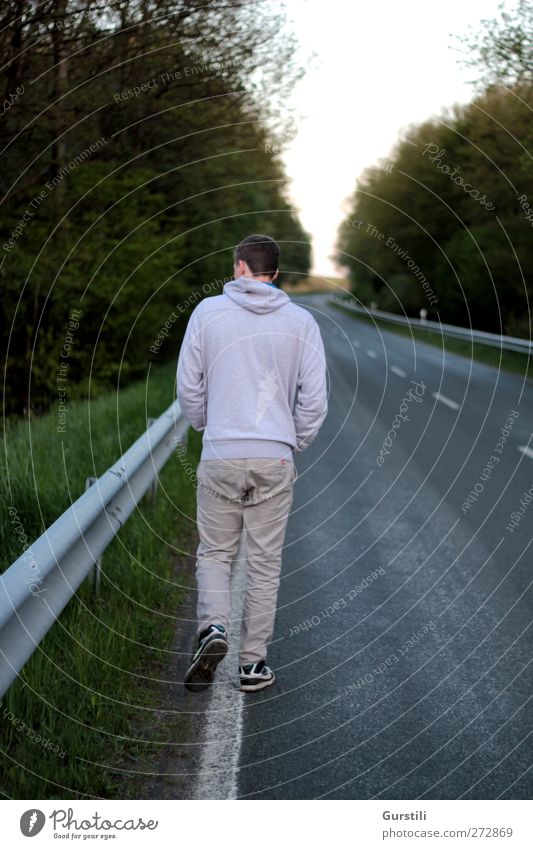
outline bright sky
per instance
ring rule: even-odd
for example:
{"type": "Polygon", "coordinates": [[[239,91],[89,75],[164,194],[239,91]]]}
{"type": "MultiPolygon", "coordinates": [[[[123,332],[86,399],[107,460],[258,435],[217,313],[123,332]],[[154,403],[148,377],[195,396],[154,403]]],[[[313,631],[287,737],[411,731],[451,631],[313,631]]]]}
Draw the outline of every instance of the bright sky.
{"type": "MultiPolygon", "coordinates": [[[[338,225],[348,211],[343,202],[354,190],[357,177],[365,167],[388,155],[403,128],[439,114],[442,108],[455,102],[466,103],[474,97],[474,88],[466,82],[476,76],[475,70],[458,65],[459,52],[450,49],[459,42],[448,34],[460,35],[470,33],[469,24],[477,28],[481,19],[500,17],[498,6],[502,0],[452,0],[436,5],[425,0],[376,0],[362,3],[357,0],[285,0],[289,21],[301,44],[300,62],[314,50],[318,56],[295,89],[291,105],[302,118],[297,136],[284,153],[283,158],[292,181],[292,198],[303,225],[313,238],[313,274],[338,276],[339,272],[328,258],[333,250],[338,225]]],[[[515,2],[504,4],[514,9],[515,2]]]]}

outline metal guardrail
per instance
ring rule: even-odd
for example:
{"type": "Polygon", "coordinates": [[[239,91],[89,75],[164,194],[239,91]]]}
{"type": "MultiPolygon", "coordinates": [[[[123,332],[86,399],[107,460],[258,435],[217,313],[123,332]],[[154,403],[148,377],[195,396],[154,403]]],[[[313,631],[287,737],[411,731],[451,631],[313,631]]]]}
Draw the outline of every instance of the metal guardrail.
{"type": "Polygon", "coordinates": [[[409,327],[415,327],[444,335],[454,336],[470,342],[474,342],[510,351],[515,351],[526,354],[533,354],[533,342],[529,340],[465,328],[422,319],[408,318],[376,309],[361,307],[339,296],[331,295],[330,301],[351,311],[409,327]]]}
{"type": "Polygon", "coordinates": [[[98,562],[102,553],[125,522],[147,490],[153,485],[158,473],[178,443],[183,441],[189,427],[176,400],[125,453],[120,459],[88,488],[0,577],[0,697],[4,694],[83,581],[98,562]]]}

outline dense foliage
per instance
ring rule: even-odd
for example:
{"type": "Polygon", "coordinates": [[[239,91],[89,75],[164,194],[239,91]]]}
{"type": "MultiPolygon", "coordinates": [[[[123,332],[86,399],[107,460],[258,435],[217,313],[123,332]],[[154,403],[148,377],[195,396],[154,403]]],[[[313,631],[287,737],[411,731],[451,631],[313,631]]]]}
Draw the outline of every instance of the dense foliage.
{"type": "Polygon", "coordinates": [[[309,240],[287,198],[287,182],[278,152],[294,130],[282,111],[283,99],[302,72],[293,62],[294,45],[279,8],[237,0],[222,4],[208,0],[43,0],[7,0],[0,11],[1,88],[2,202],[0,209],[3,349],[6,356],[5,411],[14,414],[43,409],[144,375],[152,361],[175,357],[189,313],[201,297],[219,293],[231,273],[231,247],[251,231],[265,232],[281,241],[284,275],[307,274],[310,262],[309,240]]]}
{"type": "Polygon", "coordinates": [[[531,332],[530,300],[533,293],[533,125],[530,118],[533,106],[532,45],[533,4],[521,2],[517,11],[524,15],[520,39],[510,37],[518,25],[516,14],[508,19],[511,35],[502,27],[486,21],[480,61],[489,62],[493,81],[468,104],[455,106],[419,125],[409,127],[392,152],[389,159],[365,170],[350,200],[350,211],[340,226],[336,260],[348,268],[354,295],[367,306],[374,302],[379,308],[415,316],[424,308],[430,319],[528,338],[531,332]],[[517,48],[512,63],[505,52],[511,42],[517,48]],[[502,81],[498,80],[496,59],[499,55],[502,81]],[[509,79],[512,67],[516,70],[513,83],[509,79]]]}

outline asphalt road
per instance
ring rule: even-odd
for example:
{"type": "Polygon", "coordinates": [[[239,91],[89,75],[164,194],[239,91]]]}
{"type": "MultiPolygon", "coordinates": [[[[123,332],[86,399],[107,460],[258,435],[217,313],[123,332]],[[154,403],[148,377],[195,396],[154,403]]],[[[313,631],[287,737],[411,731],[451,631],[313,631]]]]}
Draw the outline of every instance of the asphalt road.
{"type": "Polygon", "coordinates": [[[267,661],[277,674],[277,684],[258,694],[241,694],[240,744],[234,798],[247,799],[531,799],[531,693],[532,599],[533,471],[533,386],[521,378],[369,325],[329,305],[325,295],[296,299],[312,311],[320,325],[327,354],[330,390],[328,415],[316,442],[296,458],[299,475],[287,534],[275,632],[267,661]]]}

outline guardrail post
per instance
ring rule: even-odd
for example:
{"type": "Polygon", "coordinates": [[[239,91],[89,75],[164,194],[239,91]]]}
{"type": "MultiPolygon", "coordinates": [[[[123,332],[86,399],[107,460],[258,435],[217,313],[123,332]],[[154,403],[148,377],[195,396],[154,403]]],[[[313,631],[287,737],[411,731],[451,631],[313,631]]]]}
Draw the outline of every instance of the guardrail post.
{"type": "MultiPolygon", "coordinates": [[[[95,562],[92,572],[93,574],[93,592],[96,596],[100,595],[101,570],[102,566],[102,556],[100,555],[95,562]]],[[[93,477],[87,477],[86,480],[85,489],[86,491],[96,482],[97,478],[93,477]]]]}
{"type": "MultiPolygon", "coordinates": [[[[158,486],[159,482],[158,474],[156,473],[151,484],[149,488],[149,497],[151,505],[155,507],[158,486]]],[[[147,420],[148,429],[158,419],[150,417],[147,420]]]]}

